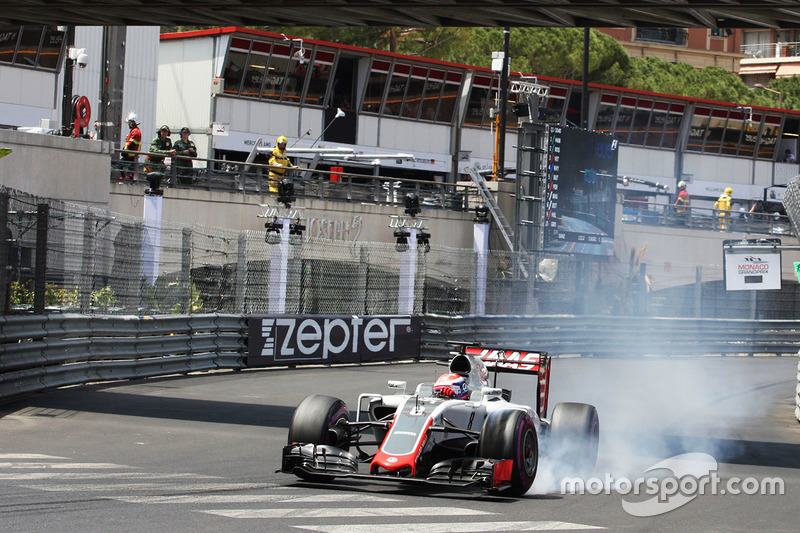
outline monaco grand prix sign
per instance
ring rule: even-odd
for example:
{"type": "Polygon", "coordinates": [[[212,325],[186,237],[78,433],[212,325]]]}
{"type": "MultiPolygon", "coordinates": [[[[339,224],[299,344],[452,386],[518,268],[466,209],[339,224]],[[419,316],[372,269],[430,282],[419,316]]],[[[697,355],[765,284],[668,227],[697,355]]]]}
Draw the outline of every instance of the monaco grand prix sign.
{"type": "Polygon", "coordinates": [[[420,329],[421,321],[419,316],[270,315],[271,316],[252,316],[249,321],[249,343],[247,366],[254,367],[309,364],[354,363],[418,358],[420,353],[420,329]]]}

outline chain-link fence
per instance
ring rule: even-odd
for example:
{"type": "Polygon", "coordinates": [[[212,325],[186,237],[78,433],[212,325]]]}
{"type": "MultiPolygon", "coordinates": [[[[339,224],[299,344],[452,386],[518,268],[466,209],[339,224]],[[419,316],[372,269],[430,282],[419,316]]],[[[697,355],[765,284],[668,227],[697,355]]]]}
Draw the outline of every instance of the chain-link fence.
{"type": "Polygon", "coordinates": [[[0,194],[2,298],[6,314],[55,311],[113,314],[220,313],[374,314],[419,313],[446,315],[474,314],[482,307],[486,314],[593,315],[743,318],[793,318],[797,316],[797,284],[784,284],[782,291],[724,291],[720,265],[672,264],[669,284],[648,272],[642,256],[593,262],[567,255],[522,255],[500,251],[489,251],[485,276],[478,274],[479,259],[472,250],[432,245],[426,254],[423,248],[400,253],[394,243],[360,243],[302,238],[283,244],[269,244],[263,231],[236,231],[200,225],[187,226],[153,222],[80,205],[35,198],[6,188],[0,194]],[[479,307],[478,294],[485,294],[483,305],[479,307]]]}

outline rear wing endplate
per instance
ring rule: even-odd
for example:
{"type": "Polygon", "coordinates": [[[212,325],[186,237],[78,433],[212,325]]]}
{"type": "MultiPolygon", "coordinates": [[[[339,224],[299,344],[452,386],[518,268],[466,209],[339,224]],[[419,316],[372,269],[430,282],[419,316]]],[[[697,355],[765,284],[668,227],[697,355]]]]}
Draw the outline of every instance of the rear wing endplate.
{"type": "Polygon", "coordinates": [[[537,413],[540,418],[546,418],[549,392],[550,366],[550,356],[544,352],[489,348],[472,345],[461,345],[461,353],[472,356],[477,356],[482,360],[489,371],[494,371],[496,381],[496,374],[502,372],[509,373],[534,374],[538,375],[537,413]]]}

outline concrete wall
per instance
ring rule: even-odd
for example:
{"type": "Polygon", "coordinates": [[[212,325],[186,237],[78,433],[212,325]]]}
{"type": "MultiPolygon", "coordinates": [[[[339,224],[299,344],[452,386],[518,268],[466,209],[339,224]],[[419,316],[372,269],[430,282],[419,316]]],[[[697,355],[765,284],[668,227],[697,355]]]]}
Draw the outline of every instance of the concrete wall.
{"type": "MultiPolygon", "coordinates": [[[[615,232],[615,254],[621,261],[627,261],[632,252],[637,255],[641,253],[641,262],[647,265],[646,269],[652,290],[656,290],[694,283],[695,279],[696,265],[704,265],[702,271],[702,281],[724,280],[723,261],[723,241],[728,239],[751,238],[764,238],[769,236],[763,235],[746,235],[741,233],[705,231],[622,223],[617,216],[615,232]]],[[[796,283],[796,276],[793,263],[800,262],[800,251],[782,251],[782,279],[796,283]]],[[[784,236],[780,239],[784,245],[795,245],[797,240],[791,236],[784,236]]]]}
{"type": "MultiPolygon", "coordinates": [[[[185,189],[164,189],[162,221],[186,224],[202,224],[239,230],[264,231],[264,223],[269,220],[257,216],[263,212],[260,204],[277,204],[272,197],[185,189]]],[[[395,242],[389,216],[402,214],[402,207],[381,206],[347,202],[335,202],[319,200],[299,199],[293,206],[304,208],[308,236],[360,242],[395,242]]],[[[419,218],[430,217],[424,225],[431,230],[431,244],[472,249],[473,213],[430,209],[424,209],[419,218]]],[[[126,185],[114,186],[109,199],[109,211],[142,217],[144,185],[126,185]]]]}
{"type": "Polygon", "coordinates": [[[38,196],[76,202],[104,207],[108,204],[110,184],[109,179],[112,144],[107,142],[39,134],[32,134],[9,130],[0,130],[0,147],[12,149],[12,153],[0,160],[0,184],[38,196]]]}

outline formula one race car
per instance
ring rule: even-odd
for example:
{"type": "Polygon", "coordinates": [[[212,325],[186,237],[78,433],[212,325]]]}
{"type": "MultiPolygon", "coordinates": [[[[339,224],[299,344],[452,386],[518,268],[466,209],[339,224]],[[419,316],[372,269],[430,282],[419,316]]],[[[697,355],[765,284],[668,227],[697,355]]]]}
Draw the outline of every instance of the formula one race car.
{"type": "Polygon", "coordinates": [[[368,393],[360,394],[354,422],[343,400],[323,395],[309,395],[296,408],[288,433],[288,445],[284,447],[280,472],[290,473],[308,481],[325,482],[341,477],[476,489],[517,496],[526,494],[536,475],[541,446],[542,455],[559,463],[559,475],[586,476],[593,470],[598,453],[599,421],[595,407],[586,404],[564,403],[557,404],[550,418],[546,419],[551,359],[546,353],[529,352],[464,346],[449,362],[449,371],[433,383],[420,383],[413,394],[407,394],[405,381],[389,381],[389,386],[398,392],[387,395],[368,393]],[[511,403],[511,391],[496,387],[498,371],[528,374],[538,377],[537,408],[511,403]],[[489,369],[494,371],[494,386],[489,386],[489,369]],[[359,465],[368,465],[365,472],[359,471],[359,465]]]}

